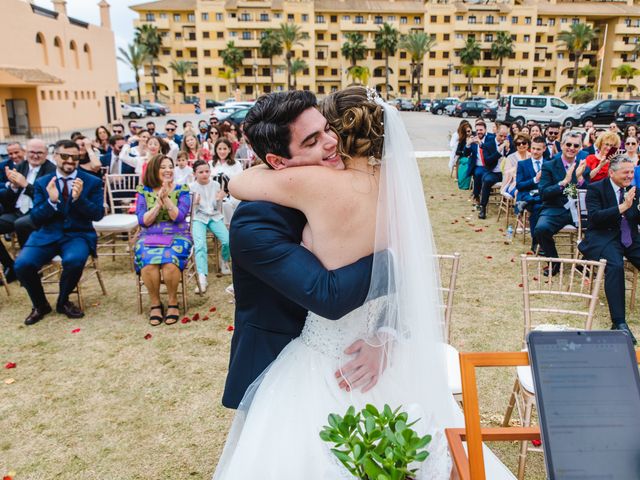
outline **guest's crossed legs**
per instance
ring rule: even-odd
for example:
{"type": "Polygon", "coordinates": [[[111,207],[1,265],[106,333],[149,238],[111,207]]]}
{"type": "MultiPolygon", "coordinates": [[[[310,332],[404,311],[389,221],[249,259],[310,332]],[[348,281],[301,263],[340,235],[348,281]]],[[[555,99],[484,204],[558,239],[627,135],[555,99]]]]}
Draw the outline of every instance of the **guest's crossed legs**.
{"type": "Polygon", "coordinates": [[[556,215],[549,215],[542,212],[535,227],[535,238],[547,257],[556,258],[559,256],[558,255],[553,236],[565,226],[570,224],[573,225],[573,220],[570,211],[566,209],[566,211],[556,215]]]}

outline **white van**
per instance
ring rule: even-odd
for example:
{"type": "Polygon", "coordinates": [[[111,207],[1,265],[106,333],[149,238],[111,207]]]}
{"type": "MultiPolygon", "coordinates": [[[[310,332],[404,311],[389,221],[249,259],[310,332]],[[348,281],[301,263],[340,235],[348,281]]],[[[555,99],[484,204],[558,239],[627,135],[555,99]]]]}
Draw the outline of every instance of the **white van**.
{"type": "Polygon", "coordinates": [[[521,125],[531,120],[541,123],[558,122],[567,128],[571,128],[578,123],[579,114],[576,109],[559,98],[552,96],[528,95],[509,95],[501,98],[497,110],[497,121],[509,123],[515,122],[521,125]]]}

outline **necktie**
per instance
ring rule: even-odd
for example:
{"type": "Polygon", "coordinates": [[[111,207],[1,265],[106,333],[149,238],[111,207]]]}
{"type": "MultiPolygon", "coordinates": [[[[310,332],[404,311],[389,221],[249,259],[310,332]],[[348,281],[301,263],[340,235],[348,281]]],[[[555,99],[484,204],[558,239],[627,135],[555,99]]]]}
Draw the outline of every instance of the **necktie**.
{"type": "Polygon", "coordinates": [[[483,155],[482,144],[481,142],[479,145],[478,143],[478,153],[482,166],[485,166],[484,153],[483,155]]]}
{"type": "Polygon", "coordinates": [[[534,168],[536,175],[540,170],[540,162],[539,160],[535,160],[534,163],[534,168]]]}
{"type": "Polygon", "coordinates": [[[69,195],[69,181],[73,179],[70,178],[60,178],[63,182],[62,196],[65,203],[68,201],[69,195]]]}
{"type": "MultiPolygon", "coordinates": [[[[620,228],[621,230],[621,242],[624,247],[628,247],[632,244],[631,231],[629,223],[624,214],[623,213],[621,220],[620,228]]],[[[620,188],[619,191],[619,202],[620,204],[624,202],[624,189],[620,188]]]]}

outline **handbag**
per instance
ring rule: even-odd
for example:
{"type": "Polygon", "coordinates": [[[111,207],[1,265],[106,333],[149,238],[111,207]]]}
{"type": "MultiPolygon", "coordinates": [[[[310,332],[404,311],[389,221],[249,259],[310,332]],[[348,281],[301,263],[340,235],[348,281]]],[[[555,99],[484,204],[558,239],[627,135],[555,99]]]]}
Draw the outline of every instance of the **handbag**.
{"type": "Polygon", "coordinates": [[[149,234],[144,237],[143,242],[145,246],[150,247],[167,247],[171,246],[172,242],[172,238],[168,235],[154,234],[149,234]]]}

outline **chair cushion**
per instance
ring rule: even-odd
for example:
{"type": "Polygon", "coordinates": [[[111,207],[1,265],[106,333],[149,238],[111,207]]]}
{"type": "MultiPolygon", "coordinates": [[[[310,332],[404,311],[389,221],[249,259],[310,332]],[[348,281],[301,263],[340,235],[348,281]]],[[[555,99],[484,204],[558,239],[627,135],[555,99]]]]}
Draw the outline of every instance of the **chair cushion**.
{"type": "Polygon", "coordinates": [[[113,232],[128,231],[132,230],[138,226],[138,219],[136,215],[130,214],[111,214],[104,216],[102,220],[93,223],[96,232],[113,232]]]}
{"type": "Polygon", "coordinates": [[[448,385],[452,395],[460,394],[462,393],[461,378],[459,357],[459,353],[453,346],[446,344],[445,346],[448,376],[448,385]]]}

